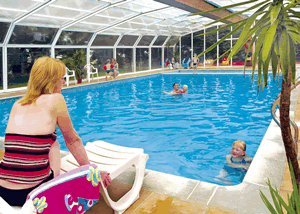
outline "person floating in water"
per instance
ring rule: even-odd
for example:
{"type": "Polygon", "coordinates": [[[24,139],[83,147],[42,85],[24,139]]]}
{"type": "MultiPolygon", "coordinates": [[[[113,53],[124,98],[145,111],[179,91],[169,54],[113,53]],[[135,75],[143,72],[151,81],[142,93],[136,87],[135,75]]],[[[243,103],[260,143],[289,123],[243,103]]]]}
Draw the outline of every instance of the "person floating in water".
{"type": "Polygon", "coordinates": [[[241,172],[246,172],[248,169],[251,163],[253,158],[252,158],[245,154],[246,150],[246,144],[244,141],[238,140],[232,143],[232,149],[229,155],[226,155],[226,158],[227,164],[224,168],[220,170],[219,175],[214,178],[215,181],[224,183],[227,179],[224,179],[228,176],[232,174],[236,175],[237,174],[241,174],[241,172]]]}

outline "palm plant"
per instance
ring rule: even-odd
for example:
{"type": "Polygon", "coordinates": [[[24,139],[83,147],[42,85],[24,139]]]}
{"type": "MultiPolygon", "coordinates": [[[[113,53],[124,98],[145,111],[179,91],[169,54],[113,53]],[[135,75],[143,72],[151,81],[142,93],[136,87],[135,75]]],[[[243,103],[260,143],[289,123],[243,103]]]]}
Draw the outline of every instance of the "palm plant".
{"type": "MultiPolygon", "coordinates": [[[[229,53],[227,63],[241,49],[246,42],[251,41],[246,54],[247,57],[250,50],[254,44],[254,49],[252,61],[252,76],[251,85],[252,85],[255,68],[258,61],[258,92],[262,85],[262,90],[267,86],[268,72],[269,66],[271,63],[273,76],[274,81],[280,70],[283,76],[280,103],[280,115],[281,133],[285,148],[287,159],[291,161],[291,165],[295,173],[296,182],[299,187],[300,183],[300,172],[297,158],[297,154],[292,137],[290,126],[290,118],[289,113],[290,101],[291,83],[295,83],[296,69],[296,65],[295,44],[300,44],[300,25],[299,23],[300,13],[294,10],[300,7],[300,0],[288,0],[283,2],[283,0],[264,0],[250,6],[246,9],[235,13],[207,24],[206,26],[212,25],[242,14],[248,11],[256,10],[252,15],[244,19],[234,23],[228,24],[205,34],[212,33],[235,26],[234,30],[225,35],[223,38],[197,56],[199,57],[213,49],[240,29],[243,29],[238,40],[234,46],[223,54],[217,60],[229,53]]],[[[201,15],[207,13],[215,12],[229,8],[251,4],[259,0],[251,0],[244,2],[230,5],[203,12],[192,14],[193,15],[201,15]]],[[[247,59],[246,56],[245,63],[247,59]]]]}

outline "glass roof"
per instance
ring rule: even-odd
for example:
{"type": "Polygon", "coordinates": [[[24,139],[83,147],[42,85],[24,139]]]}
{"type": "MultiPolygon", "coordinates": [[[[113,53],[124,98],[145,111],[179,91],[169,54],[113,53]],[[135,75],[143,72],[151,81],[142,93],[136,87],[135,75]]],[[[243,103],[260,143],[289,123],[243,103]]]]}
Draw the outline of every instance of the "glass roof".
{"type": "MultiPolygon", "coordinates": [[[[0,23],[12,23],[17,25],[54,28],[65,31],[73,31],[86,32],[98,34],[115,35],[119,35],[123,34],[130,35],[143,35],[154,36],[158,35],[171,36],[179,36],[199,30],[206,24],[214,20],[199,15],[193,16],[188,16],[192,12],[152,0],[62,0],[7,0],[5,1],[0,1],[0,23]]],[[[244,0],[205,0],[210,3],[221,6],[244,1],[244,0]]],[[[244,7],[235,7],[234,11],[242,10],[244,7]]],[[[6,36],[0,35],[1,38],[6,36]]]]}

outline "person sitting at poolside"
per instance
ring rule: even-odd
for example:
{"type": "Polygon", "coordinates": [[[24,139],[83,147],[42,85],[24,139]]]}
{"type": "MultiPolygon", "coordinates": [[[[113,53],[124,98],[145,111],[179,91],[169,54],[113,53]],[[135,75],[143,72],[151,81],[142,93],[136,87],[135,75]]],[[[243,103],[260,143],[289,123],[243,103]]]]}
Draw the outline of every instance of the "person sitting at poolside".
{"type": "MultiPolygon", "coordinates": [[[[64,63],[57,59],[47,57],[43,57],[36,60],[32,67],[25,96],[17,100],[12,107],[7,125],[5,138],[4,142],[5,146],[5,151],[3,159],[0,165],[0,195],[6,202],[12,206],[23,206],[29,193],[35,188],[59,175],[61,162],[59,143],[56,139],[56,127],[59,126],[65,140],[65,144],[80,166],[90,164],[86,151],[81,140],[73,126],[67,107],[65,100],[61,92],[62,85],[65,83],[64,76],[66,72],[66,67],[64,63]]],[[[103,179],[105,186],[110,185],[111,181],[108,172],[100,172],[101,178],[103,179]]]]}
{"type": "Polygon", "coordinates": [[[164,94],[168,94],[175,95],[179,93],[180,92],[179,88],[179,84],[178,83],[174,83],[173,86],[173,91],[169,92],[170,93],[163,91],[164,94]]]}
{"type": "Polygon", "coordinates": [[[118,76],[119,72],[119,66],[115,59],[116,58],[112,58],[111,65],[112,63],[114,71],[113,74],[114,78],[116,78],[118,76]]]}
{"type": "Polygon", "coordinates": [[[231,153],[228,155],[226,155],[227,166],[226,166],[222,169],[220,171],[219,175],[214,178],[215,181],[220,181],[220,179],[224,179],[231,174],[236,174],[236,172],[242,172],[240,171],[246,172],[248,169],[251,163],[253,158],[249,157],[250,156],[245,155],[246,149],[246,144],[244,141],[238,140],[234,142],[233,141],[231,153]],[[234,171],[231,170],[233,167],[234,171]]]}
{"type": "Polygon", "coordinates": [[[107,59],[107,63],[108,64],[104,65],[104,69],[106,73],[106,80],[107,82],[108,78],[109,75],[112,81],[111,68],[110,59],[107,59]]]}
{"type": "Polygon", "coordinates": [[[176,93],[187,93],[188,87],[187,85],[183,85],[183,87],[181,91],[179,88],[179,92],[176,93]]]}

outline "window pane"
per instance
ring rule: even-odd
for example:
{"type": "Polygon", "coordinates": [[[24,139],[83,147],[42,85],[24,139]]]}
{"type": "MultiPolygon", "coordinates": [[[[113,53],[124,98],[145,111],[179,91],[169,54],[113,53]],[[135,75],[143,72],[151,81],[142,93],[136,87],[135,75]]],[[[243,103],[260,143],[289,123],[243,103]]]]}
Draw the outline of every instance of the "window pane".
{"type": "Polygon", "coordinates": [[[133,46],[138,38],[138,36],[136,36],[124,35],[121,40],[119,44],[117,45],[120,46],[133,46]]]}
{"type": "Polygon", "coordinates": [[[8,29],[10,25],[10,23],[6,22],[0,22],[0,43],[3,43],[5,37],[8,29]]]}
{"type": "Polygon", "coordinates": [[[66,31],[62,31],[62,32],[58,40],[56,45],[87,45],[93,34],[88,32],[84,32],[66,31]]]}
{"type": "Polygon", "coordinates": [[[136,48],[136,71],[138,71],[149,70],[149,48],[136,48]]]}
{"type": "Polygon", "coordinates": [[[2,62],[3,64],[2,57],[2,48],[0,48],[0,90],[3,90],[3,78],[2,80],[3,74],[3,66],[2,62]]]}
{"type": "Polygon", "coordinates": [[[177,36],[171,36],[166,44],[166,45],[173,46],[179,41],[179,37],[177,36]]]}
{"type": "Polygon", "coordinates": [[[165,41],[167,38],[167,36],[158,36],[156,40],[153,45],[155,46],[159,46],[163,45],[165,41]]]}
{"type": "Polygon", "coordinates": [[[9,48],[7,49],[8,73],[8,88],[24,87],[27,86],[27,83],[29,79],[29,75],[33,64],[35,60],[43,56],[50,56],[50,48],[9,48]]]}
{"type": "Polygon", "coordinates": [[[57,28],[48,28],[42,27],[26,26],[16,25],[14,29],[10,39],[9,44],[51,44],[58,30],[57,28]]]}
{"type": "Polygon", "coordinates": [[[182,60],[187,58],[191,58],[191,34],[188,34],[188,35],[181,37],[181,52],[182,60]]]}
{"type": "MultiPolygon", "coordinates": [[[[226,40],[220,44],[219,47],[219,56],[220,56],[225,53],[225,52],[231,48],[231,41],[227,40],[226,40]]],[[[230,52],[228,53],[223,57],[222,56],[219,60],[219,65],[222,65],[222,61],[224,57],[228,57],[228,56],[230,52]]],[[[231,61],[230,60],[228,65],[230,65],[231,61]]]]}
{"type": "MultiPolygon", "coordinates": [[[[235,39],[239,38],[240,35],[243,30],[243,28],[241,28],[231,36],[233,37],[231,38],[237,38],[235,39]]],[[[233,27],[233,29],[234,29],[234,28],[233,27]]]]}
{"type": "MultiPolygon", "coordinates": [[[[82,64],[75,65],[82,71],[81,75],[82,74],[81,78],[84,79],[86,78],[86,71],[87,70],[83,69],[86,64],[86,49],[82,48],[83,49],[75,48],[70,48],[62,49],[58,48],[56,49],[55,50],[55,57],[65,63],[66,67],[70,69],[71,70],[75,70],[74,63],[71,62],[74,62],[73,57],[75,56],[74,54],[79,51],[83,51],[82,58],[82,64]]],[[[71,80],[73,80],[72,78],[71,80]]]]}
{"type": "Polygon", "coordinates": [[[168,61],[166,60],[169,59],[171,63],[172,59],[174,61],[176,60],[172,58],[174,58],[173,55],[173,47],[165,47],[164,50],[164,59],[165,57],[164,62],[168,61]]]}
{"type": "MultiPolygon", "coordinates": [[[[235,65],[244,65],[245,58],[246,52],[247,54],[247,49],[243,46],[239,52],[233,56],[232,61],[233,61],[232,64],[235,65]]],[[[232,45],[234,46],[237,41],[238,40],[234,40],[232,45]]]]}
{"type": "Polygon", "coordinates": [[[143,36],[137,46],[149,46],[154,38],[154,36],[143,36]]]}
{"type": "Polygon", "coordinates": [[[106,60],[109,59],[111,60],[113,57],[113,49],[91,49],[91,57],[90,61],[92,65],[94,65],[95,68],[98,68],[98,72],[105,76],[106,75],[104,69],[104,65],[107,63],[106,60]]]}
{"type": "MultiPolygon", "coordinates": [[[[206,36],[206,49],[207,49],[211,46],[217,42],[217,32],[207,35],[206,36]]],[[[214,49],[207,53],[206,54],[206,60],[212,60],[217,58],[217,47],[214,48],[214,49]]],[[[215,26],[210,28],[209,28],[205,31],[208,32],[215,30],[217,27],[215,26]]]]}
{"type": "Polygon", "coordinates": [[[92,46],[114,46],[116,42],[119,37],[120,36],[106,35],[97,35],[93,43],[92,42],[92,46]]]}
{"type": "Polygon", "coordinates": [[[119,69],[120,73],[123,72],[133,72],[133,49],[131,48],[117,48],[117,60],[116,58],[118,65],[119,63],[119,69]]]}
{"type": "Polygon", "coordinates": [[[152,57],[151,61],[152,59],[151,64],[151,69],[155,69],[163,67],[162,66],[162,62],[161,64],[162,58],[162,49],[160,48],[151,48],[151,59],[152,57]]]}
{"type": "MultiPolygon", "coordinates": [[[[198,55],[204,51],[204,35],[200,36],[197,36],[203,34],[204,32],[202,29],[201,31],[195,32],[193,35],[193,50],[194,54],[198,55]]],[[[204,56],[203,54],[200,58],[199,56],[199,62],[202,63],[204,62],[204,56]]]]}

